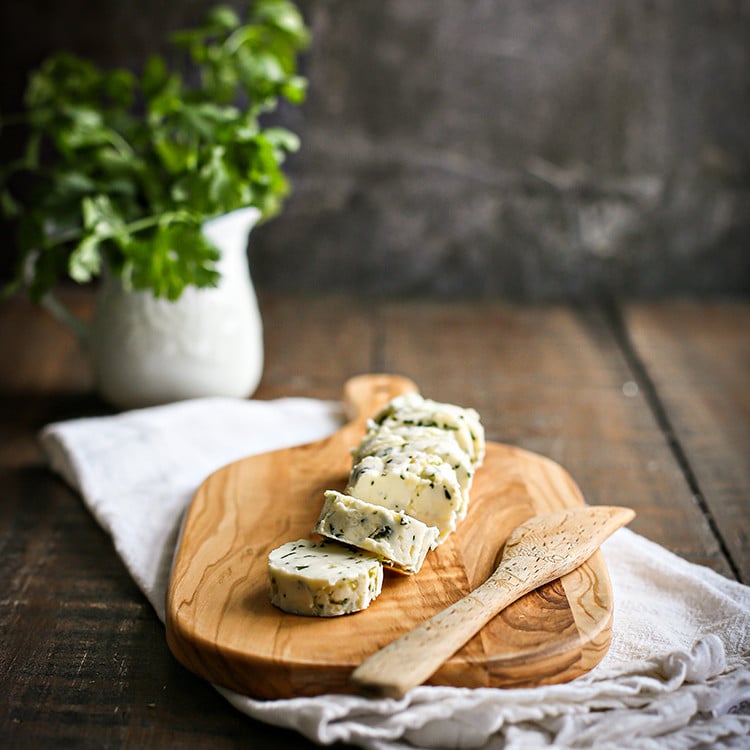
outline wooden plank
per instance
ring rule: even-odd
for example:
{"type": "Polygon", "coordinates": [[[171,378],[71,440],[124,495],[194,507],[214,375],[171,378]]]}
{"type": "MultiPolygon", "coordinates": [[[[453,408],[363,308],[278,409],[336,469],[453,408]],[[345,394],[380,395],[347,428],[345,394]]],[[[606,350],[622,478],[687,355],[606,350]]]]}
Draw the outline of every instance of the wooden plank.
{"type": "Polygon", "coordinates": [[[631,304],[624,309],[627,332],[664,408],[668,427],[673,430],[676,450],[684,455],[696,493],[713,519],[743,582],[750,582],[750,303],[744,301],[682,302],[631,304]]]}
{"type": "Polygon", "coordinates": [[[205,682],[181,667],[167,651],[163,627],[136,588],[111,547],[109,539],[83,509],[79,499],[43,470],[25,471],[16,485],[3,484],[4,499],[14,496],[12,529],[0,533],[0,573],[5,584],[0,607],[0,621],[4,642],[0,655],[0,732],[4,747],[52,748],[63,747],[207,747],[228,750],[249,745],[263,749],[316,747],[295,733],[280,730],[242,716],[205,682]]]}
{"type": "MultiPolygon", "coordinates": [[[[0,341],[3,347],[4,366],[0,367],[0,388],[4,392],[56,392],[89,390],[92,384],[86,357],[74,336],[43,309],[22,298],[16,298],[0,303],[0,341]]],[[[72,290],[62,295],[64,300],[75,313],[85,317],[91,312],[92,295],[72,290]]]]}
{"type": "Polygon", "coordinates": [[[292,396],[307,396],[328,399],[339,399],[343,382],[353,375],[371,371],[375,346],[377,306],[371,306],[351,296],[324,296],[300,295],[293,297],[263,293],[260,297],[264,331],[265,362],[263,376],[254,397],[264,399],[292,396]]]}
{"type": "Polygon", "coordinates": [[[636,377],[624,357],[605,314],[596,308],[520,307],[497,302],[459,303],[410,302],[389,304],[383,311],[383,360],[385,369],[409,376],[417,382],[427,396],[476,407],[483,416],[490,439],[514,444],[550,457],[570,471],[590,503],[631,506],[639,514],[630,527],[692,561],[704,563],[729,576],[732,572],[642,392],[635,383],[636,377]]]}
{"type": "MultiPolygon", "coordinates": [[[[120,562],[109,538],[87,512],[79,497],[49,472],[43,462],[36,438],[39,428],[53,420],[109,412],[109,408],[93,395],[90,374],[73,338],[42,311],[19,299],[0,303],[0,338],[4,351],[0,364],[0,489],[0,579],[4,584],[0,602],[0,632],[4,633],[0,657],[0,735],[3,746],[40,748],[75,747],[210,747],[225,750],[250,745],[259,749],[312,748],[318,747],[295,733],[252,720],[233,709],[212,687],[180,666],[167,649],[164,629],[120,562]]],[[[74,304],[83,313],[91,308],[90,295],[75,295],[74,304]]],[[[300,333],[315,325],[311,318],[300,333]]]]}
{"type": "MultiPolygon", "coordinates": [[[[41,311],[16,300],[0,304],[0,337],[4,355],[0,363],[0,487],[0,578],[7,583],[0,602],[0,629],[5,638],[0,655],[0,734],[10,746],[37,747],[170,746],[231,748],[250,743],[257,748],[314,748],[299,735],[249,720],[232,709],[208,685],[179,666],[168,651],[162,627],[129,578],[107,538],[75,495],[45,469],[35,440],[38,429],[48,421],[108,411],[91,393],[91,379],[74,340],[41,311]]],[[[629,505],[639,512],[634,529],[724,573],[728,566],[642,393],[624,385],[637,378],[617,347],[605,317],[599,311],[517,307],[495,303],[443,305],[416,302],[384,304],[348,299],[277,297],[261,299],[266,333],[266,372],[257,396],[310,395],[337,399],[344,379],[357,372],[393,369],[416,378],[425,393],[449,400],[473,402],[481,411],[493,439],[519,444],[562,462],[578,480],[591,503],[629,505]]],[[[82,294],[76,303],[82,311],[90,310],[90,298],[82,294]]],[[[734,408],[747,426],[747,410],[734,408]]]]}
{"type": "MultiPolygon", "coordinates": [[[[29,465],[39,461],[37,433],[46,423],[105,411],[107,407],[92,395],[92,381],[86,358],[75,338],[41,308],[23,299],[14,299],[0,304],[0,344],[2,348],[3,364],[0,369],[0,466],[4,467],[29,465]]],[[[90,306],[90,295],[66,294],[66,300],[77,313],[85,314],[90,306]]]]}

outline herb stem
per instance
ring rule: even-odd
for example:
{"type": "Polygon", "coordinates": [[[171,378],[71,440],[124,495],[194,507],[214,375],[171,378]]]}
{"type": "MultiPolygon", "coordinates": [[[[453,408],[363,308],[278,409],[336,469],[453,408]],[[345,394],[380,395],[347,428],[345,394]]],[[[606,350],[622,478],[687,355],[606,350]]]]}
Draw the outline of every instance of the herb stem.
{"type": "MultiPolygon", "coordinates": [[[[124,224],[123,229],[128,233],[133,234],[153,227],[159,224],[167,224],[177,222],[189,223],[190,217],[188,213],[184,211],[172,211],[140,218],[124,224]]],[[[58,234],[52,240],[45,244],[46,249],[51,249],[59,246],[71,241],[80,239],[85,233],[82,228],[72,228],[58,234]]]]}

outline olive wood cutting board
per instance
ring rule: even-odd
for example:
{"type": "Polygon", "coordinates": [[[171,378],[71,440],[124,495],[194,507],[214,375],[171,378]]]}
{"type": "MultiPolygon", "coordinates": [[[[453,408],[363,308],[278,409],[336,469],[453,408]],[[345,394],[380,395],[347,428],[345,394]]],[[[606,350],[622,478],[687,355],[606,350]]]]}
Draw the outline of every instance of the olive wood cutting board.
{"type": "MultiPolygon", "coordinates": [[[[336,692],[351,693],[350,674],[368,656],[477,587],[494,571],[504,542],[515,527],[534,515],[585,504],[578,486],[561,466],[542,456],[507,445],[488,442],[485,463],[476,471],[467,517],[443,544],[429,554],[419,575],[405,576],[386,570],[382,593],[366,611],[328,619],[287,614],[270,605],[266,555],[279,544],[312,535],[326,489],[343,490],[351,465],[350,451],[364,433],[366,419],[396,395],[417,390],[412,380],[392,375],[361,375],[346,382],[344,395],[353,419],[334,434],[318,442],[248,457],[218,470],[201,484],[188,510],[174,560],[166,604],[166,629],[169,648],[186,667],[213,683],[259,698],[282,698],[336,692]]],[[[611,586],[601,551],[595,553],[583,566],[512,603],[439,668],[427,683],[471,687],[517,687],[564,682],[584,673],[599,662],[609,647],[613,607],[611,586]]]]}

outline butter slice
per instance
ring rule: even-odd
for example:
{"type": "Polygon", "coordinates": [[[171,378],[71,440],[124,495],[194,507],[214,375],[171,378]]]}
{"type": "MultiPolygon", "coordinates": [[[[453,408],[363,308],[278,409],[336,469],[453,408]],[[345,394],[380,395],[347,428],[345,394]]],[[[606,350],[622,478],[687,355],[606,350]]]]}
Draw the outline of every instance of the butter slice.
{"type": "Polygon", "coordinates": [[[427,552],[437,544],[439,534],[437,528],[424,524],[416,518],[331,490],[325,492],[325,502],[314,531],[326,537],[343,542],[376,554],[385,565],[407,574],[416,574],[421,568],[427,552]]]}
{"type": "Polygon", "coordinates": [[[475,468],[482,464],[485,454],[485,434],[477,412],[473,409],[426,399],[419,394],[411,393],[395,398],[372,419],[375,424],[387,427],[400,426],[433,427],[452,431],[457,442],[470,458],[475,468]]]}
{"type": "Polygon", "coordinates": [[[404,454],[425,453],[439,457],[455,471],[457,480],[462,490],[463,502],[458,512],[459,521],[466,516],[474,472],[473,464],[468,455],[459,445],[452,431],[433,427],[425,427],[394,425],[387,427],[370,422],[367,432],[357,447],[352,453],[355,464],[367,455],[377,456],[386,459],[395,454],[404,454]]]}
{"type": "Polygon", "coordinates": [[[374,555],[328,541],[317,542],[301,539],[294,542],[288,542],[273,550],[268,556],[268,570],[271,591],[270,596],[272,604],[286,612],[302,615],[327,617],[352,613],[366,608],[381,593],[383,578],[382,564],[374,555]]]}
{"type": "Polygon", "coordinates": [[[439,532],[439,542],[443,541],[455,528],[464,504],[464,498],[454,470],[439,457],[423,453],[407,454],[395,453],[387,457],[365,456],[352,468],[345,493],[359,499],[412,516],[428,526],[436,526],[439,532]]]}

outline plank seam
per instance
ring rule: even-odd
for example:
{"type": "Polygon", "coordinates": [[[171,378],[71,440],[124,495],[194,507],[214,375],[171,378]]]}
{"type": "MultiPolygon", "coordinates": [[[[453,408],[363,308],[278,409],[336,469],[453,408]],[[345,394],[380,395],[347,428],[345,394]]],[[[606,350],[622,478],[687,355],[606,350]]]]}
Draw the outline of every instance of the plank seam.
{"type": "Polygon", "coordinates": [[[677,434],[666,407],[659,395],[658,389],[628,330],[623,312],[618,304],[613,301],[603,302],[604,314],[612,329],[615,340],[634,376],[656,421],[666,440],[669,448],[683,475],[687,484],[736,580],[741,581],[742,577],[729,548],[724,539],[714,518],[686,452],[677,434]]]}

